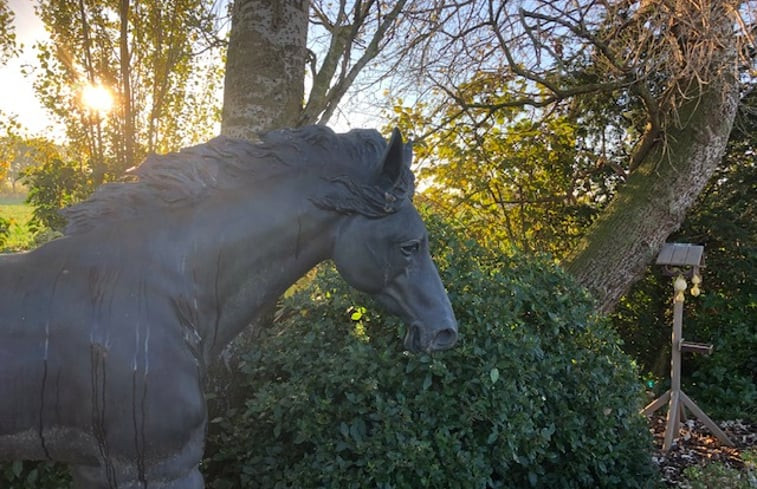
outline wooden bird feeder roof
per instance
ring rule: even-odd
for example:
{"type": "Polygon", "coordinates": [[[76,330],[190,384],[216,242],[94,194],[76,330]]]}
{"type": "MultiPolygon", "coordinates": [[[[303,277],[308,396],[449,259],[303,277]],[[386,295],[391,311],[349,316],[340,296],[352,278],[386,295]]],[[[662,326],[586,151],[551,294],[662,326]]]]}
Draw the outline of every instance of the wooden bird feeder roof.
{"type": "Polygon", "coordinates": [[[704,246],[681,243],[665,243],[657,258],[656,265],[704,267],[704,246]]]}

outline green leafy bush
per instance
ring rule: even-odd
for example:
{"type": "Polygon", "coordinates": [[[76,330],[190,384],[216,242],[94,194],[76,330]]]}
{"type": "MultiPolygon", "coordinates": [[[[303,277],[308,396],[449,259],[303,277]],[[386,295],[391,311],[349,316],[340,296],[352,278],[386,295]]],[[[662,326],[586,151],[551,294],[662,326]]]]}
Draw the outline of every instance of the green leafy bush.
{"type": "Polygon", "coordinates": [[[0,250],[4,246],[7,238],[10,232],[10,221],[4,218],[0,217],[0,250]]]}
{"type": "MultiPolygon", "coordinates": [[[[694,303],[684,319],[684,337],[714,344],[714,353],[708,357],[696,356],[686,360],[688,366],[689,392],[707,412],[722,419],[748,418],[757,420],[757,385],[754,374],[757,370],[757,328],[754,321],[757,316],[757,210],[756,200],[744,197],[757,193],[757,162],[752,158],[745,161],[731,158],[725,168],[721,169],[680,232],[677,239],[703,243],[705,247],[707,267],[703,271],[704,294],[694,303]]],[[[757,119],[752,140],[753,150],[757,150],[757,119]]]]}
{"type": "Polygon", "coordinates": [[[686,481],[685,487],[692,489],[753,489],[757,480],[754,475],[749,470],[742,471],[728,467],[720,463],[713,462],[704,466],[695,466],[684,469],[683,474],[686,481]]]}
{"type": "Polygon", "coordinates": [[[29,462],[15,461],[0,464],[0,488],[7,489],[62,489],[70,487],[70,477],[67,468],[59,464],[55,464],[51,462],[29,462]]]}
{"type": "Polygon", "coordinates": [[[38,166],[27,169],[23,176],[24,182],[29,188],[27,200],[34,208],[31,224],[37,228],[49,228],[55,230],[62,230],[65,225],[65,218],[58,212],[63,208],[80,201],[91,192],[87,174],[83,172],[78,163],[70,161],[66,162],[59,159],[52,159],[38,166]]]}
{"type": "Polygon", "coordinates": [[[240,387],[249,394],[243,409],[213,420],[205,468],[209,488],[450,488],[620,488],[651,487],[650,438],[644,421],[638,414],[641,401],[636,373],[608,325],[595,317],[590,300],[562,273],[546,261],[498,258],[459,238],[465,234],[431,218],[430,229],[436,258],[460,324],[461,338],[455,349],[431,355],[411,355],[402,351],[400,321],[382,315],[365,297],[350,291],[331,267],[323,267],[311,282],[283,303],[277,324],[264,331],[244,357],[240,387]]]}

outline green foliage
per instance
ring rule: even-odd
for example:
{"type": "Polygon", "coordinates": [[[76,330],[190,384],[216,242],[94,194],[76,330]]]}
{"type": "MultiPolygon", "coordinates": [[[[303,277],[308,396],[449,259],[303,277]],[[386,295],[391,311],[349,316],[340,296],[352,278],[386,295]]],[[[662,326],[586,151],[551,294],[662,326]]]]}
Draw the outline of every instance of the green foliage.
{"type": "Polygon", "coordinates": [[[248,487],[275,488],[408,488],[431,487],[460,488],[610,488],[651,487],[650,440],[644,421],[638,414],[641,400],[636,374],[613,332],[593,312],[592,302],[564,274],[545,261],[498,257],[461,238],[466,232],[429,217],[433,250],[460,324],[461,340],[453,350],[432,355],[411,355],[401,351],[401,322],[381,314],[367,298],[349,290],[331,266],[322,267],[314,280],[283,302],[278,323],[263,332],[244,357],[240,387],[248,397],[243,409],[215,419],[204,468],[210,489],[248,487]]]}
{"type": "Polygon", "coordinates": [[[690,489],[753,489],[757,480],[752,470],[740,471],[734,468],[728,467],[720,463],[710,463],[703,466],[695,466],[684,469],[683,474],[686,481],[686,487],[690,489]]]}
{"type": "Polygon", "coordinates": [[[54,488],[59,489],[70,487],[70,476],[67,469],[61,465],[48,462],[29,462],[15,461],[6,463],[0,464],[0,486],[4,489],[50,489],[54,488]]]}
{"type": "MultiPolygon", "coordinates": [[[[661,274],[651,266],[645,276],[637,282],[620,302],[612,316],[614,324],[624,342],[624,350],[637,361],[642,371],[647,372],[653,377],[662,378],[669,374],[670,345],[672,317],[670,305],[672,290],[672,281],[661,274]]],[[[685,306],[691,306],[690,301],[685,306]]],[[[685,307],[688,314],[689,307],[685,307]]]]}
{"type": "Polygon", "coordinates": [[[61,209],[85,198],[90,193],[90,186],[87,175],[76,162],[54,159],[45,162],[41,165],[27,170],[24,175],[24,181],[29,189],[27,200],[34,208],[31,225],[38,229],[46,227],[55,230],[61,230],[65,225],[65,219],[58,213],[61,209]]]}
{"type": "Polygon", "coordinates": [[[3,217],[0,217],[0,250],[4,247],[7,239],[10,233],[10,228],[11,222],[3,217]]]}
{"type": "MultiPolygon", "coordinates": [[[[603,164],[609,156],[604,144],[596,144],[596,134],[589,134],[572,113],[557,111],[535,120],[522,108],[510,108],[493,112],[485,109],[465,111],[466,118],[436,130],[439,121],[424,114],[430,110],[421,104],[410,108],[396,100],[392,123],[408,134],[430,133],[415,148],[415,157],[422,161],[419,178],[425,184],[424,195],[446,214],[466,222],[470,233],[487,246],[505,250],[516,249],[535,252],[549,252],[556,256],[565,255],[603,206],[617,178],[611,167],[603,164]]],[[[468,104],[507,102],[511,87],[504,81],[491,78],[492,74],[478,74],[458,88],[468,104]]],[[[454,104],[440,106],[430,112],[443,112],[445,117],[453,118],[458,109],[454,104]]]]}
{"type": "Polygon", "coordinates": [[[33,215],[33,207],[24,202],[22,197],[14,197],[4,198],[0,197],[0,220],[4,220],[7,224],[4,244],[0,243],[0,252],[11,252],[28,250],[34,246],[34,236],[29,229],[28,224],[33,215]]]}
{"type": "MultiPolygon", "coordinates": [[[[62,208],[86,197],[90,191],[89,174],[78,164],[68,160],[63,149],[58,145],[42,137],[26,137],[18,134],[18,128],[12,122],[7,128],[7,136],[0,139],[0,162],[4,161],[6,166],[0,163],[0,176],[4,179],[3,184],[9,184],[10,194],[0,199],[0,217],[7,219],[8,227],[7,240],[4,245],[0,244],[0,251],[21,251],[30,249],[53,231],[62,229],[64,222],[58,211],[62,208]],[[25,184],[27,203],[23,203],[23,198],[17,185],[19,181],[25,184]]],[[[3,191],[9,190],[4,186],[3,191]]]]}
{"type": "Polygon", "coordinates": [[[757,116],[753,110],[757,105],[757,91],[753,90],[744,100],[744,107],[730,140],[723,163],[688,218],[677,239],[704,243],[708,258],[703,285],[706,291],[699,307],[691,311],[686,326],[692,333],[691,337],[714,343],[715,351],[711,357],[695,357],[691,362],[692,393],[708,412],[728,418],[744,417],[757,419],[757,385],[754,375],[757,370],[757,325],[754,320],[757,314],[757,204],[751,196],[757,195],[757,163],[753,157],[757,152],[757,116]]]}
{"type": "Polygon", "coordinates": [[[15,15],[8,5],[7,0],[0,0],[0,64],[5,64],[9,58],[18,54],[19,48],[13,23],[15,15]]]}
{"type": "Polygon", "coordinates": [[[12,195],[26,193],[23,189],[19,188],[18,184],[23,175],[24,171],[28,168],[40,165],[44,162],[58,158],[63,159],[61,147],[53,142],[42,137],[26,137],[18,134],[19,129],[12,119],[10,124],[7,128],[7,136],[0,138],[0,191],[4,192],[8,191],[12,195]]]}

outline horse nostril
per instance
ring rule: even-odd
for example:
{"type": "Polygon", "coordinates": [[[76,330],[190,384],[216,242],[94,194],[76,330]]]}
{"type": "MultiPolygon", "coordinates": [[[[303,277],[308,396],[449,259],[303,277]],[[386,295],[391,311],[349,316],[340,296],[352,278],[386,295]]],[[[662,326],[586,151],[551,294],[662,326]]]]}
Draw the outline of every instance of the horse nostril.
{"type": "Polygon", "coordinates": [[[444,350],[452,348],[456,344],[458,336],[457,331],[453,328],[445,328],[437,333],[432,343],[432,348],[435,350],[444,350]]]}
{"type": "Polygon", "coordinates": [[[410,325],[409,324],[404,341],[404,346],[408,351],[416,353],[421,351],[422,349],[420,345],[421,334],[419,325],[414,323],[410,325]]]}

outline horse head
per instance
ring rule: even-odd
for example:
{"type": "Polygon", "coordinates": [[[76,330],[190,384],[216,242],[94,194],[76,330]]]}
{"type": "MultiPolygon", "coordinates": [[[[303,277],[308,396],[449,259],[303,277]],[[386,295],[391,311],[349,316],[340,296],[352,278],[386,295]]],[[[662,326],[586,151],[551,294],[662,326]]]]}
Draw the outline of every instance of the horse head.
{"type": "Polygon", "coordinates": [[[449,349],[456,344],[458,333],[457,325],[451,305],[436,268],[431,258],[426,227],[411,201],[412,187],[411,181],[409,194],[398,198],[393,191],[408,174],[411,160],[411,146],[403,143],[399,132],[396,128],[384,153],[381,164],[372,184],[387,200],[391,211],[379,216],[369,216],[358,214],[346,216],[337,233],[332,257],[340,274],[351,286],[372,296],[390,312],[402,318],[407,325],[404,347],[413,352],[428,352],[449,349]]]}

